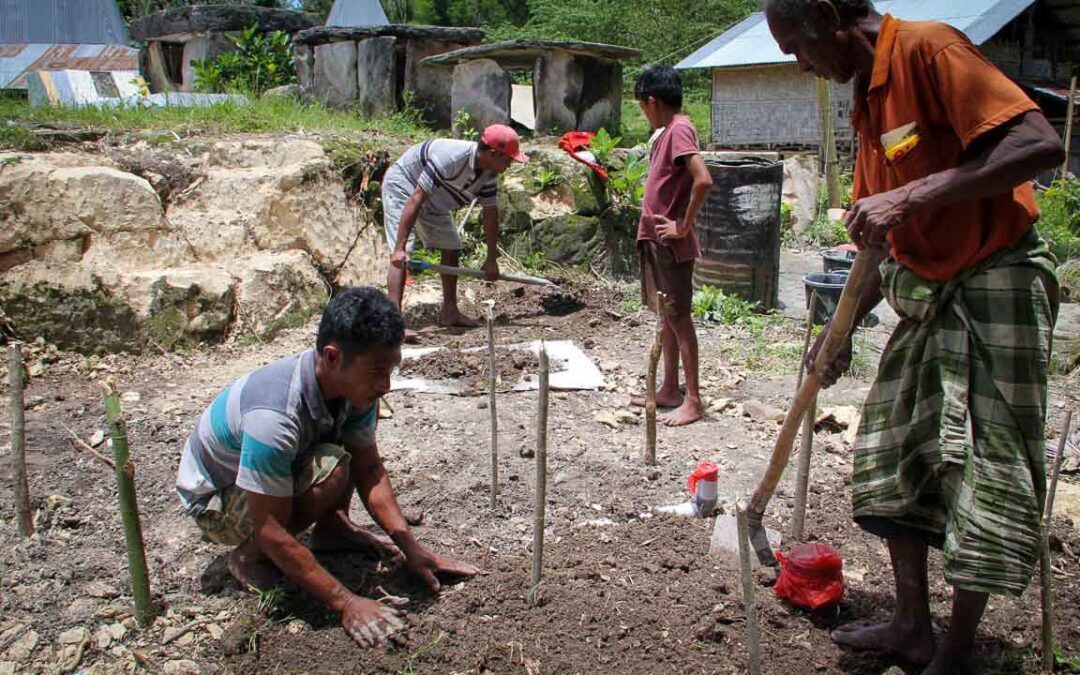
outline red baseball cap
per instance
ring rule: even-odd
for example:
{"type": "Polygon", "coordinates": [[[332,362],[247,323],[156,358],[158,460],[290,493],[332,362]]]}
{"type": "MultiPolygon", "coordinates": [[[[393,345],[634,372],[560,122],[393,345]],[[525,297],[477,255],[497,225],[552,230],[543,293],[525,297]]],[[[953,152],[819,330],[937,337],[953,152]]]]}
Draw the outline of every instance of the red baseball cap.
{"type": "Polygon", "coordinates": [[[480,140],[488,147],[518,162],[527,163],[529,159],[520,149],[520,140],[516,131],[507,125],[496,124],[486,127],[480,140]]]}

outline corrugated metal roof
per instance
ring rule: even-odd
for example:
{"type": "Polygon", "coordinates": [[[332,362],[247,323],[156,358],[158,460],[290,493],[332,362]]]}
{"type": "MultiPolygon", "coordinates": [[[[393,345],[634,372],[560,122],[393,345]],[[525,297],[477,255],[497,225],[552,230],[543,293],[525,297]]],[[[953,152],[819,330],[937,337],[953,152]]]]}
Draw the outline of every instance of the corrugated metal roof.
{"type": "MultiPolygon", "coordinates": [[[[945,22],[964,32],[975,44],[980,44],[996,34],[1010,21],[1035,2],[1035,0],[883,0],[874,3],[876,11],[908,20],[929,20],[945,22]]],[[[794,57],[782,53],[770,33],[763,12],[756,12],[739,23],[677,64],[678,69],[714,68],[787,63],[795,61],[794,57]]]]}
{"type": "Polygon", "coordinates": [[[327,26],[348,27],[379,25],[388,25],[389,21],[379,0],[335,0],[326,23],[327,26]]]}
{"type": "Polygon", "coordinates": [[[39,70],[58,71],[67,70],[90,71],[137,71],[139,67],[139,51],[128,46],[114,45],[39,44],[19,45],[0,45],[0,89],[27,89],[26,78],[27,73],[39,70]]]}
{"type": "Polygon", "coordinates": [[[115,0],[0,0],[0,44],[115,44],[126,45],[128,41],[125,25],[115,0]]]}

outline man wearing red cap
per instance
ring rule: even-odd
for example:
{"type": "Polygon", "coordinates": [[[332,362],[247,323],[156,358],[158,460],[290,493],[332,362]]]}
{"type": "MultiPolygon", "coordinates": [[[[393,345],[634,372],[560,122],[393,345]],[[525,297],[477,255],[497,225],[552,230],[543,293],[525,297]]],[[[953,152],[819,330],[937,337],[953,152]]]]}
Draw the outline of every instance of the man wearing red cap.
{"type": "MultiPolygon", "coordinates": [[[[458,266],[462,243],[451,212],[475,200],[481,205],[483,230],[487,248],[487,257],[483,266],[490,281],[498,276],[497,251],[499,218],[496,203],[498,177],[515,161],[524,163],[529,160],[521,151],[519,137],[513,129],[504,125],[491,125],[485,129],[479,141],[435,139],[411,147],[387,172],[382,185],[384,224],[391,253],[387,282],[389,297],[401,308],[406,264],[414,245],[413,227],[418,231],[425,248],[440,250],[442,265],[458,266]]],[[[457,302],[457,277],[442,274],[443,303],[440,322],[444,326],[476,326],[479,322],[460,313],[457,302]]],[[[414,331],[406,330],[406,342],[414,342],[418,338],[414,331]]]]}

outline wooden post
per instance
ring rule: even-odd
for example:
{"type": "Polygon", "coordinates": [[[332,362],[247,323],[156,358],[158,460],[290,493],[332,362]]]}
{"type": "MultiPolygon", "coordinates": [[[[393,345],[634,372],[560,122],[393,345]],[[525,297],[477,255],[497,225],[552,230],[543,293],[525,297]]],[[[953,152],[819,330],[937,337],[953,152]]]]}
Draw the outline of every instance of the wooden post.
{"type": "Polygon", "coordinates": [[[1066,418],[1051,469],[1051,477],[1046,496],[1042,533],[1040,571],[1042,611],[1042,646],[1044,671],[1054,673],[1053,611],[1051,558],[1049,548],[1049,536],[1053,510],[1053,504],[1063,455],[1071,424],[1072,410],[1066,412],[1066,418]]]}
{"type": "Polygon", "coordinates": [[[1067,114],[1064,137],[1065,158],[1062,169],[1062,179],[1067,178],[1071,149],[1071,141],[1074,116],[1074,110],[1076,102],[1077,76],[1074,72],[1071,78],[1068,100],[1067,114]]]}
{"type": "Polygon", "coordinates": [[[490,497],[491,507],[495,508],[497,504],[498,486],[498,427],[496,405],[496,382],[497,378],[496,357],[493,333],[493,309],[489,305],[486,318],[489,359],[489,400],[491,435],[490,445],[491,461],[491,493],[490,497]]]}
{"type": "Polygon", "coordinates": [[[656,292],[656,302],[657,316],[654,333],[654,340],[649,351],[647,365],[645,415],[645,432],[646,436],[644,458],[646,465],[656,465],[656,437],[657,433],[656,422],[657,413],[656,400],[656,384],[658,364],[662,351],[662,339],[666,314],[664,310],[666,295],[661,291],[656,292]]]}
{"type": "Polygon", "coordinates": [[[31,512],[25,456],[24,370],[20,344],[14,343],[8,346],[8,357],[10,402],[12,463],[14,484],[15,509],[20,533],[25,537],[31,537],[34,533],[33,517],[31,512]]]}
{"type": "Polygon", "coordinates": [[[114,379],[110,377],[106,384],[107,393],[103,403],[109,423],[113,451],[121,517],[123,521],[136,618],[143,627],[150,622],[153,614],[144,545],[135,488],[134,474],[135,468],[131,460],[126,425],[114,379]]]}
{"type": "MultiPolygon", "coordinates": [[[[792,538],[796,543],[804,540],[804,528],[810,466],[814,436],[814,427],[817,409],[817,396],[815,395],[808,405],[803,421],[801,441],[797,465],[794,511],[792,522],[792,538]]],[[[805,366],[805,361],[812,335],[813,318],[817,302],[817,292],[812,292],[808,311],[802,358],[800,362],[797,388],[801,387],[805,366]]]]}
{"type": "Polygon", "coordinates": [[[754,590],[749,545],[749,537],[746,514],[740,498],[735,504],[739,546],[740,572],[743,590],[746,619],[749,654],[749,675],[760,675],[761,671],[759,638],[754,590]]]}
{"type": "Polygon", "coordinates": [[[545,345],[542,340],[539,355],[539,382],[536,453],[536,491],[535,496],[533,549],[531,579],[534,590],[541,580],[545,521],[546,496],[547,442],[547,427],[549,388],[549,363],[545,345]]]}
{"type": "Polygon", "coordinates": [[[817,77],[816,82],[819,106],[819,113],[822,132],[822,139],[823,157],[830,208],[840,208],[842,204],[842,197],[839,180],[838,162],[832,114],[829,81],[817,77]]]}

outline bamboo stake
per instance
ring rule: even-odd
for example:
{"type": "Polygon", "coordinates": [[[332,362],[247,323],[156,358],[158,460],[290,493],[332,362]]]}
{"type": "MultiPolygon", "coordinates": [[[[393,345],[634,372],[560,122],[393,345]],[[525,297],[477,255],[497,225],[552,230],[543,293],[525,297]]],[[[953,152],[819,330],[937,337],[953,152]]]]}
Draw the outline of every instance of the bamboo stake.
{"type": "Polygon", "coordinates": [[[15,507],[19,530],[23,537],[30,538],[34,533],[33,517],[30,505],[28,482],[25,458],[24,372],[21,350],[19,344],[10,344],[8,348],[8,357],[10,400],[12,462],[14,485],[15,507]]]}
{"type": "Polygon", "coordinates": [[[536,489],[534,515],[534,528],[531,582],[534,590],[540,582],[542,567],[546,501],[547,445],[547,427],[549,392],[549,363],[545,345],[542,340],[539,355],[539,385],[537,429],[536,468],[536,489]]]}
{"type": "Polygon", "coordinates": [[[1053,504],[1063,455],[1071,424],[1072,411],[1070,409],[1066,414],[1064,425],[1051,469],[1051,480],[1047,491],[1043,523],[1040,568],[1042,611],[1042,650],[1044,671],[1054,673],[1053,611],[1051,558],[1049,548],[1049,536],[1053,510],[1053,504]]]}
{"type": "Polygon", "coordinates": [[[743,500],[736,500],[735,508],[739,542],[739,550],[740,572],[742,582],[746,617],[749,658],[749,675],[761,675],[759,636],[757,621],[757,616],[749,548],[749,538],[746,513],[742,506],[743,500]]]}
{"type": "Polygon", "coordinates": [[[823,157],[830,208],[840,208],[842,204],[842,197],[840,189],[837,152],[833,124],[829,82],[824,79],[818,77],[816,81],[819,106],[819,112],[822,131],[823,157]]]}
{"type": "Polygon", "coordinates": [[[126,423],[114,379],[110,377],[106,383],[107,394],[104,400],[104,405],[109,424],[113,451],[121,517],[123,521],[136,618],[141,625],[146,626],[152,618],[152,608],[144,544],[135,488],[134,473],[135,469],[130,457],[126,423]]]}
{"type": "Polygon", "coordinates": [[[665,294],[661,291],[657,291],[656,296],[657,317],[654,333],[654,340],[649,351],[647,365],[645,413],[645,427],[646,437],[644,458],[646,464],[651,466],[656,464],[657,409],[656,402],[656,384],[658,363],[662,352],[662,339],[666,315],[664,310],[665,294]]]}
{"type": "Polygon", "coordinates": [[[1074,110],[1076,103],[1077,75],[1073,74],[1071,78],[1068,102],[1066,122],[1063,142],[1065,151],[1065,158],[1063,164],[1061,177],[1064,179],[1068,176],[1068,170],[1071,153],[1071,141],[1074,116],[1074,110]]]}
{"type": "MultiPolygon", "coordinates": [[[[815,395],[808,405],[803,421],[801,433],[801,441],[797,464],[794,511],[792,522],[792,537],[795,542],[803,541],[809,476],[814,436],[814,426],[817,410],[817,396],[815,395]]],[[[802,358],[800,362],[797,388],[801,387],[805,366],[805,361],[809,348],[813,325],[813,318],[817,302],[817,292],[812,292],[808,311],[802,358]]]]}
{"type": "Polygon", "coordinates": [[[486,320],[489,358],[489,401],[491,436],[490,444],[491,462],[491,492],[490,496],[491,508],[495,508],[497,504],[498,486],[498,426],[496,406],[496,381],[497,377],[496,356],[493,333],[493,324],[494,318],[491,304],[487,310],[486,320]]]}

